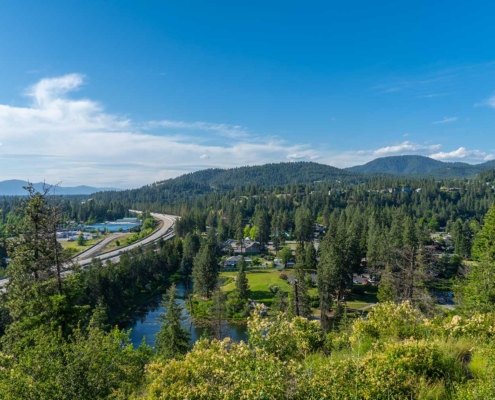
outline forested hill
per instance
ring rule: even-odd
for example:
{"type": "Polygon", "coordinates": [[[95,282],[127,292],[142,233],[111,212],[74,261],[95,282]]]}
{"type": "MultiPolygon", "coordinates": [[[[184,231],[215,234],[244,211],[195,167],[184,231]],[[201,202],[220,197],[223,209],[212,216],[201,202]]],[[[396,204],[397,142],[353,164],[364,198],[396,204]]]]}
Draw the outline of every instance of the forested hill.
{"type": "Polygon", "coordinates": [[[326,165],[312,162],[289,162],[285,163],[274,163],[257,166],[248,166],[229,169],[209,169],[195,172],[184,175],[177,178],[157,183],[156,185],[165,184],[171,181],[189,183],[193,182],[207,184],[215,188],[231,189],[240,186],[255,185],[265,187],[292,184],[304,184],[313,183],[317,181],[334,181],[339,179],[357,176],[357,174],[352,172],[326,165]]]}
{"type": "Polygon", "coordinates": [[[485,163],[475,165],[459,162],[442,162],[428,157],[413,155],[406,155],[402,156],[395,156],[379,158],[362,165],[351,167],[345,170],[363,174],[368,174],[372,173],[377,174],[408,175],[417,175],[442,178],[468,178],[476,176],[480,172],[486,170],[495,168],[495,160],[485,162],[485,163]]]}
{"type": "Polygon", "coordinates": [[[230,190],[249,186],[266,187],[282,186],[294,184],[312,184],[319,181],[331,183],[341,179],[351,182],[362,179],[362,175],[327,165],[310,162],[289,162],[287,163],[275,163],[258,166],[250,166],[227,169],[210,169],[198,171],[142,187],[142,188],[117,192],[101,192],[96,195],[95,199],[120,200],[127,204],[150,203],[160,203],[182,199],[187,200],[196,195],[200,195],[218,191],[230,190]]]}

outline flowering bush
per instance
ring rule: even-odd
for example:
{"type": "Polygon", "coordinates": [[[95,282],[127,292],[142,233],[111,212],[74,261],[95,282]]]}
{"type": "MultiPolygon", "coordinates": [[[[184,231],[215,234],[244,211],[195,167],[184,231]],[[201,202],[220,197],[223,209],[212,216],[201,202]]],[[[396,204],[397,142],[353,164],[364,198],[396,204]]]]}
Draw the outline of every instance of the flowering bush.
{"type": "Polygon", "coordinates": [[[253,346],[259,348],[263,348],[271,354],[278,356],[281,360],[298,359],[302,359],[308,354],[323,348],[325,340],[323,332],[320,327],[319,321],[310,321],[305,318],[297,317],[290,321],[284,318],[283,314],[278,315],[275,320],[269,320],[261,316],[260,308],[256,308],[254,313],[248,320],[249,343],[253,346]]]}
{"type": "Polygon", "coordinates": [[[150,383],[147,389],[146,398],[152,400],[165,399],[270,399],[287,398],[298,367],[293,361],[283,362],[276,357],[261,349],[253,349],[244,342],[233,343],[228,339],[221,341],[211,341],[205,340],[198,342],[191,352],[184,359],[179,361],[173,360],[164,365],[159,363],[151,364],[148,368],[150,383]]]}
{"type": "Polygon", "coordinates": [[[452,318],[445,320],[440,329],[440,331],[444,336],[455,337],[466,337],[474,339],[476,338],[491,339],[495,338],[495,313],[489,313],[483,314],[481,313],[476,313],[469,318],[466,318],[455,314],[452,318]]]}
{"type": "Polygon", "coordinates": [[[416,309],[408,302],[397,304],[390,302],[378,303],[369,313],[366,319],[357,320],[352,327],[352,334],[350,338],[351,342],[354,343],[367,338],[378,339],[394,338],[401,339],[411,337],[419,338],[424,336],[426,332],[426,328],[424,324],[424,319],[420,311],[416,309]]]}

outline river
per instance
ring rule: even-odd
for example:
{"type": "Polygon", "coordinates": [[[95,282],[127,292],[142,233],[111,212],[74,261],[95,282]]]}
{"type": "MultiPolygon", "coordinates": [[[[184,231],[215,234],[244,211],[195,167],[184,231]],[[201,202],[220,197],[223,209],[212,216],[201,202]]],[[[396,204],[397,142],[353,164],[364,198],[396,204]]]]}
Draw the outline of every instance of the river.
{"type": "MultiPolygon", "coordinates": [[[[125,321],[120,326],[127,329],[132,329],[130,336],[132,343],[136,347],[142,343],[143,337],[145,338],[145,343],[150,346],[154,346],[156,338],[155,335],[160,329],[161,323],[159,318],[161,314],[165,313],[167,309],[160,305],[162,298],[161,294],[142,306],[138,309],[125,321]]],[[[185,287],[182,283],[177,285],[177,292],[178,298],[176,300],[183,308],[183,320],[182,325],[190,332],[190,343],[192,344],[198,340],[207,333],[207,328],[196,326],[192,321],[184,300],[182,299],[185,295],[185,287]]],[[[222,331],[224,335],[229,337],[236,341],[247,340],[247,328],[245,324],[235,324],[224,322],[222,331]]]]}

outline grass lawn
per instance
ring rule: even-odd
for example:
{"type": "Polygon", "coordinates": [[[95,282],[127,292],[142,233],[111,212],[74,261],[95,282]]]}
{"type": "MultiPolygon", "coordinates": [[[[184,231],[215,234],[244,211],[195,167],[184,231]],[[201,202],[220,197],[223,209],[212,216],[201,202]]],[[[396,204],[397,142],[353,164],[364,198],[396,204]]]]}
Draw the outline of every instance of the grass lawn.
{"type": "MultiPolygon", "coordinates": [[[[349,309],[359,309],[364,307],[370,304],[374,304],[378,302],[377,295],[377,287],[375,286],[364,285],[364,292],[363,294],[357,294],[351,293],[348,300],[347,305],[349,309]]],[[[363,285],[356,285],[359,286],[363,286],[363,285]]]]}
{"type": "Polygon", "coordinates": [[[97,239],[91,239],[86,241],[84,246],[79,246],[76,241],[60,241],[61,244],[63,248],[68,250],[72,255],[76,255],[102,240],[102,237],[101,237],[97,239]]]}
{"type": "MultiPolygon", "coordinates": [[[[271,285],[278,285],[283,290],[288,292],[291,287],[285,280],[280,279],[280,271],[274,270],[268,270],[264,271],[248,271],[245,273],[249,283],[251,294],[251,298],[257,302],[261,302],[269,306],[271,305],[274,295],[270,292],[269,287],[271,285]]],[[[226,292],[232,291],[235,287],[235,281],[231,281],[231,282],[223,286],[222,290],[226,292]]],[[[221,278],[235,277],[238,273],[234,271],[230,272],[222,272],[220,275],[221,278]]]]}
{"type": "MultiPolygon", "coordinates": [[[[247,271],[246,276],[248,280],[251,292],[251,298],[256,301],[264,303],[269,307],[272,303],[274,295],[269,290],[269,285],[277,285],[284,291],[289,292],[292,287],[284,280],[280,279],[280,274],[285,273],[290,275],[292,271],[264,270],[266,271],[247,271]]],[[[377,286],[363,286],[363,294],[351,294],[346,305],[350,310],[354,310],[362,308],[370,304],[374,304],[378,302],[377,297],[377,286]]],[[[225,279],[227,283],[222,287],[222,291],[229,292],[235,288],[235,282],[233,279],[237,274],[236,270],[229,272],[224,272],[220,273],[220,278],[225,279]]],[[[307,291],[310,296],[315,296],[319,293],[317,288],[312,288],[307,291]]],[[[315,315],[319,315],[319,311],[314,308],[315,315]]]]}
{"type": "Polygon", "coordinates": [[[119,236],[106,245],[101,251],[101,253],[118,249],[125,246],[125,239],[130,235],[132,234],[128,233],[127,234],[119,236]],[[119,241],[119,245],[117,245],[116,241],[119,241]]]}

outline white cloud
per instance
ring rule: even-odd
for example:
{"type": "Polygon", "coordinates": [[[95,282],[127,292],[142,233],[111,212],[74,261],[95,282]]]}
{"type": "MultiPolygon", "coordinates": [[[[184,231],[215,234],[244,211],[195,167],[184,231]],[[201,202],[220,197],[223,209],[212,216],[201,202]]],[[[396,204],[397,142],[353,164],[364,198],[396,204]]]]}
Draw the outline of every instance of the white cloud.
{"type": "Polygon", "coordinates": [[[72,99],[70,93],[80,89],[84,83],[84,76],[76,73],[60,77],[43,79],[24,92],[30,102],[25,106],[0,105],[0,141],[4,144],[0,148],[0,179],[28,179],[33,181],[62,182],[63,186],[82,184],[121,187],[135,187],[195,170],[210,167],[230,167],[261,164],[286,160],[288,155],[300,155],[309,158],[317,154],[306,144],[290,144],[276,138],[252,135],[246,128],[236,125],[201,122],[190,122],[165,120],[138,124],[126,117],[106,112],[101,104],[89,99],[72,99]],[[174,129],[195,135],[187,137],[176,135],[174,129]],[[203,160],[200,166],[193,160],[203,160]]]}
{"type": "Polygon", "coordinates": [[[428,157],[443,161],[456,160],[462,159],[464,160],[466,159],[478,161],[486,161],[494,159],[495,157],[493,154],[488,154],[479,150],[468,150],[464,147],[461,147],[456,150],[449,152],[440,152],[432,154],[428,157]]]}
{"type": "Polygon", "coordinates": [[[443,119],[438,121],[432,122],[432,124],[442,124],[446,123],[453,122],[457,121],[459,119],[456,117],[444,117],[443,119]]]}
{"type": "Polygon", "coordinates": [[[495,108],[495,95],[490,97],[484,101],[480,103],[476,103],[475,106],[475,107],[482,106],[486,106],[491,108],[495,108]]]}
{"type": "Polygon", "coordinates": [[[287,155],[287,159],[293,160],[302,159],[306,157],[306,155],[298,153],[295,153],[287,155]]]}
{"type": "Polygon", "coordinates": [[[152,121],[147,124],[151,128],[160,127],[170,129],[176,129],[196,131],[212,131],[228,137],[237,138],[249,136],[248,135],[247,129],[241,126],[215,123],[201,122],[188,122],[182,121],[163,120],[159,121],[152,121]]]}
{"type": "Polygon", "coordinates": [[[428,146],[408,141],[404,141],[404,142],[389,146],[388,146],[372,151],[372,155],[379,157],[387,156],[391,155],[412,154],[428,154],[434,151],[439,150],[441,146],[438,144],[428,146]]]}

